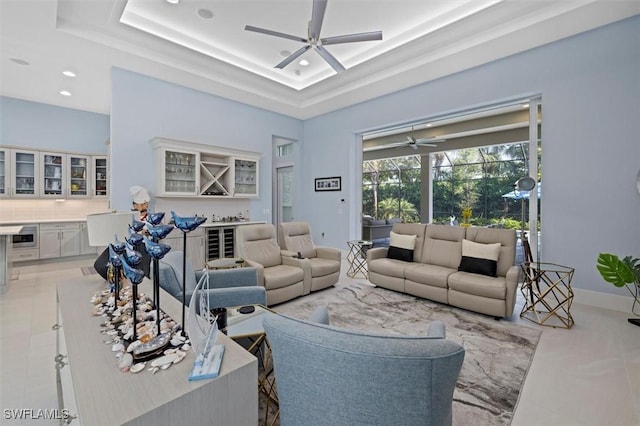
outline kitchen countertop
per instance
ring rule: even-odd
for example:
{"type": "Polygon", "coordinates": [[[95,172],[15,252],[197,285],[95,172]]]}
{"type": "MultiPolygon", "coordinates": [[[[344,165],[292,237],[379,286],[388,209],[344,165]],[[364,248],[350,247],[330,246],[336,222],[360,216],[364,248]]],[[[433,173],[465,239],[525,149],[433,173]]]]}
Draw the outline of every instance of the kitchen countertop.
{"type": "Polygon", "coordinates": [[[82,222],[86,222],[86,217],[81,218],[59,219],[35,220],[10,221],[0,221],[0,226],[22,225],[31,224],[54,223],[61,223],[82,222]]]}
{"type": "MultiPolygon", "coordinates": [[[[24,225],[29,224],[61,223],[82,222],[86,222],[86,217],[82,218],[57,219],[39,220],[34,220],[12,221],[0,221],[0,226],[24,225]]],[[[210,222],[208,221],[201,225],[201,227],[211,227],[232,226],[254,224],[264,224],[266,221],[260,221],[216,222],[210,222]]]]}

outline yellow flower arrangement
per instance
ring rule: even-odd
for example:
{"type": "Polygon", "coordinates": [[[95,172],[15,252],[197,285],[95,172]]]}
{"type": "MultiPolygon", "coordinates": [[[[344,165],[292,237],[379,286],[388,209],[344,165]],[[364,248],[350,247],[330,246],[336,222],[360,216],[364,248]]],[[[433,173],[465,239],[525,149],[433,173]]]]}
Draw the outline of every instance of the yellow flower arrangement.
{"type": "Polygon", "coordinates": [[[462,210],[462,215],[463,223],[460,225],[463,227],[469,227],[470,225],[470,221],[472,214],[472,209],[469,207],[464,207],[462,210]]]}

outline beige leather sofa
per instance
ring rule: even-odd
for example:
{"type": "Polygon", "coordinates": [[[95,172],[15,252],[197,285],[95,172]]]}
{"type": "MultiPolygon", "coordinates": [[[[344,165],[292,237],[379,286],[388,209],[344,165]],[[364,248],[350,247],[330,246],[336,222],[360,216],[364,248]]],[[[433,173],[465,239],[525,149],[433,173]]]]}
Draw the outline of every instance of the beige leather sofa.
{"type": "Polygon", "coordinates": [[[387,258],[388,249],[384,247],[370,249],[367,253],[367,260],[370,282],[378,286],[496,317],[510,317],[513,313],[520,268],[514,265],[516,249],[516,234],[514,230],[473,227],[467,228],[444,225],[398,223],[393,225],[393,233],[416,236],[412,262],[387,258]],[[462,256],[463,239],[482,244],[500,243],[495,277],[468,272],[458,271],[462,256]]]}

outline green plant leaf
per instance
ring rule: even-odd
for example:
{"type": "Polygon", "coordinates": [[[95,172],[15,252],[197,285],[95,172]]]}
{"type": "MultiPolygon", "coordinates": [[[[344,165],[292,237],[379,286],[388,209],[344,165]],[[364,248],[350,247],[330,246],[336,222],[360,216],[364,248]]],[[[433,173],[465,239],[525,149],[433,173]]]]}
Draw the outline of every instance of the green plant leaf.
{"type": "Polygon", "coordinates": [[[619,259],[616,255],[605,253],[600,253],[597,262],[597,268],[604,280],[618,287],[622,287],[627,284],[634,283],[636,278],[633,269],[623,261],[619,259]]]}

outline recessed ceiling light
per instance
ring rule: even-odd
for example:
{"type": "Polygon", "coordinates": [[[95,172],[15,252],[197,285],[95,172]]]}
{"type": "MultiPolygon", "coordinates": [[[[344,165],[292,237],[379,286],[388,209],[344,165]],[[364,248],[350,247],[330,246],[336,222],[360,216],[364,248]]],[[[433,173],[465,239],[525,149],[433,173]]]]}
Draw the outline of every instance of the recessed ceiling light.
{"type": "Polygon", "coordinates": [[[174,4],[178,4],[180,0],[165,0],[168,2],[166,3],[174,4]]]}
{"type": "Polygon", "coordinates": [[[297,68],[294,72],[296,76],[297,74],[297,76],[301,75],[301,71],[298,69],[297,68]]]}
{"type": "Polygon", "coordinates": [[[71,96],[71,92],[70,92],[66,90],[61,90],[59,93],[64,96],[71,96]]]}
{"type": "Polygon", "coordinates": [[[202,9],[198,9],[197,13],[201,18],[205,19],[209,19],[213,18],[214,15],[212,11],[208,9],[200,8],[202,9]]]}
{"type": "Polygon", "coordinates": [[[16,58],[10,58],[11,61],[17,64],[22,65],[30,65],[30,63],[22,59],[16,58]]]}
{"type": "Polygon", "coordinates": [[[283,57],[287,57],[291,55],[291,52],[287,50],[284,50],[280,52],[280,55],[283,57]]]}
{"type": "Polygon", "coordinates": [[[309,65],[309,61],[305,59],[303,59],[298,63],[302,66],[307,66],[309,65]]]}
{"type": "Polygon", "coordinates": [[[529,104],[527,103],[528,104],[524,104],[523,103],[522,108],[529,108],[529,104]]]}
{"type": "Polygon", "coordinates": [[[425,126],[428,127],[432,127],[432,125],[433,124],[429,123],[425,126]]]}
{"type": "Polygon", "coordinates": [[[76,77],[76,75],[73,71],[67,70],[66,70],[62,72],[62,74],[68,77],[76,77]]]}

